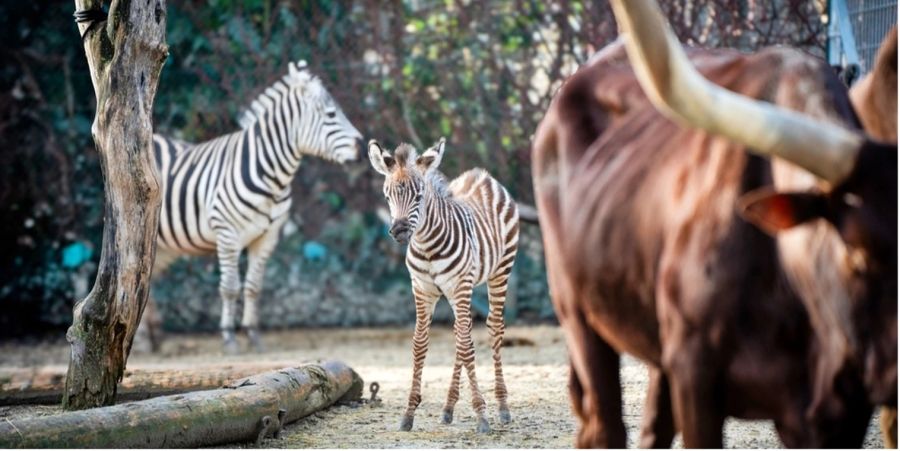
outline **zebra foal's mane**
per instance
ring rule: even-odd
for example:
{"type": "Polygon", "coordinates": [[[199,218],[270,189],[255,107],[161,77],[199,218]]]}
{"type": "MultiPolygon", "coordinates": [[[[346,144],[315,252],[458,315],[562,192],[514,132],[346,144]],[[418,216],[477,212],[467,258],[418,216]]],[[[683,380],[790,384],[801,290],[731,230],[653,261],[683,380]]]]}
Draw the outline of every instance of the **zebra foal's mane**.
{"type": "MultiPolygon", "coordinates": [[[[447,177],[436,168],[422,174],[425,183],[441,198],[450,198],[451,194],[449,188],[447,177]]],[[[421,168],[415,167],[418,154],[415,148],[411,145],[407,143],[401,143],[396,149],[394,153],[394,158],[398,167],[407,170],[414,167],[417,171],[421,172],[421,168]]]]}
{"type": "Polygon", "coordinates": [[[240,116],[238,120],[240,127],[245,130],[255,125],[261,116],[274,105],[274,100],[279,99],[292,89],[308,90],[313,96],[321,96],[322,87],[320,79],[308,72],[306,60],[301,60],[295,64],[293,61],[288,64],[288,73],[283,76],[262,92],[240,116]]]}

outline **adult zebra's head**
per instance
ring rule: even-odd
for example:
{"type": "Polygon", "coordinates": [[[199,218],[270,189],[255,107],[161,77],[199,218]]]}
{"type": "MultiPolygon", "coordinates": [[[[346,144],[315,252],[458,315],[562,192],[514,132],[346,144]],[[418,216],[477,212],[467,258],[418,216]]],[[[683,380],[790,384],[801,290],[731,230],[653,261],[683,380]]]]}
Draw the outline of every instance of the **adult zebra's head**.
{"type": "Polygon", "coordinates": [[[395,150],[393,155],[386,151],[374,140],[370,140],[368,150],[370,162],[375,170],[385,176],[383,192],[388,202],[392,222],[390,230],[391,236],[401,244],[407,243],[414,234],[424,213],[424,198],[427,184],[435,177],[442,177],[437,171],[444,151],[445,139],[441,140],[418,157],[415,149],[410,144],[401,144],[395,150]]]}
{"type": "Polygon", "coordinates": [[[251,109],[246,112],[240,121],[243,128],[253,127],[257,122],[262,122],[273,130],[281,131],[281,127],[285,127],[290,146],[296,153],[312,155],[341,164],[361,158],[365,147],[361,134],[353,125],[319,79],[307,70],[305,60],[296,64],[292,62],[288,65],[289,71],[283,78],[270,87],[253,102],[251,109]]]}

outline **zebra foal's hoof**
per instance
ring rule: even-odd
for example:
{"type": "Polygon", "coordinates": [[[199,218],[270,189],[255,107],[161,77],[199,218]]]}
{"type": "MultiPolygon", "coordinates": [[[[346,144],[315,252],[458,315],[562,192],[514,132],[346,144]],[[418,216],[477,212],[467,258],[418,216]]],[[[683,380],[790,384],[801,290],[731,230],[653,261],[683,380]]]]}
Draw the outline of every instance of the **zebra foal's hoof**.
{"type": "Polygon", "coordinates": [[[483,417],[478,420],[477,432],[481,434],[486,434],[491,432],[491,429],[486,419],[486,418],[483,417]]]}
{"type": "Polygon", "coordinates": [[[442,418],[441,422],[444,424],[451,424],[453,421],[453,411],[451,410],[444,410],[442,413],[442,418]]]}
{"type": "Polygon", "coordinates": [[[413,424],[413,417],[409,415],[406,415],[402,418],[399,430],[402,431],[411,431],[413,424]]]}
{"type": "Polygon", "coordinates": [[[509,410],[500,410],[499,415],[501,424],[507,424],[511,422],[511,416],[509,410]]]}

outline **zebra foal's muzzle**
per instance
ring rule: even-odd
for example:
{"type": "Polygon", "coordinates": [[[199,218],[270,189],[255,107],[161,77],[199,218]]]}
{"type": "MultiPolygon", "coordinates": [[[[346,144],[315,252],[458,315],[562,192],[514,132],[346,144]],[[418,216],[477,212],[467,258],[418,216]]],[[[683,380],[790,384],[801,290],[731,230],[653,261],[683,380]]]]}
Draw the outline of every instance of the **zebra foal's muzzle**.
{"type": "Polygon", "coordinates": [[[405,244],[409,241],[411,234],[411,228],[409,222],[406,220],[396,220],[392,225],[390,229],[390,234],[397,242],[401,244],[405,244]]]}

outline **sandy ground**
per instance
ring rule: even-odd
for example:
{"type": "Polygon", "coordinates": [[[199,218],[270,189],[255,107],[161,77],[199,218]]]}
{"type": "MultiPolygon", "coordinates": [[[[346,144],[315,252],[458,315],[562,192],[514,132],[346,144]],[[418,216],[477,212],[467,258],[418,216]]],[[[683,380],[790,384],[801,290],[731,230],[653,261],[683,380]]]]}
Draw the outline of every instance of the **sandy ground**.
{"type": "MultiPolygon", "coordinates": [[[[513,422],[502,426],[497,419],[497,405],[493,395],[493,375],[487,330],[478,324],[475,333],[478,382],[486,398],[492,430],[490,434],[476,434],[469,385],[464,381],[452,426],[440,424],[440,414],[447,393],[453,360],[453,333],[449,327],[434,327],[423,377],[423,397],[412,432],[397,431],[407,399],[411,376],[411,328],[379,329],[313,329],[269,332],[264,336],[269,352],[231,357],[220,356],[218,335],[170,335],[164,345],[162,355],[133,355],[132,363],[222,363],[230,361],[285,361],[298,363],[318,359],[341,359],[355,369],[367,383],[377,381],[381,387],[378,395],[383,401],[380,407],[335,407],[303,419],[287,427],[281,439],[266,440],[262,446],[292,448],[567,448],[572,446],[577,423],[570,410],[566,387],[568,376],[565,342],[556,326],[509,327],[506,337],[530,340],[535,345],[522,345],[503,348],[504,370],[513,422]]],[[[644,393],[647,381],[646,370],[640,362],[627,357],[622,362],[624,413],[630,447],[636,446],[644,393]]],[[[0,343],[0,372],[6,367],[66,363],[68,347],[61,342],[52,344],[0,343]]],[[[725,429],[725,446],[744,448],[782,448],[771,421],[744,421],[728,419],[725,429]]],[[[56,413],[57,407],[31,407],[22,408],[0,407],[0,419],[56,413]]],[[[884,447],[874,417],[864,444],[868,448],[884,447]]],[[[680,438],[674,445],[680,447],[680,438]]]]}

